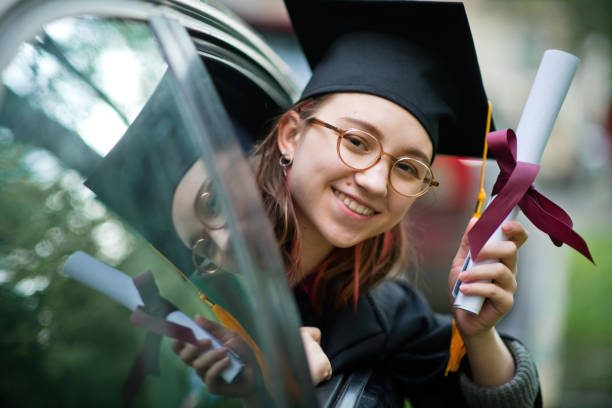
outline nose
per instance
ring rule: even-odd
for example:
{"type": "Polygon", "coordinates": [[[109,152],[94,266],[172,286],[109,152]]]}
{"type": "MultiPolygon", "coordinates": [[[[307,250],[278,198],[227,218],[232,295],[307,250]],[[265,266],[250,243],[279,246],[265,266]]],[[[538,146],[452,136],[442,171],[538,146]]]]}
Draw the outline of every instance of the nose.
{"type": "Polygon", "coordinates": [[[388,187],[388,177],[390,169],[388,161],[389,160],[381,159],[376,165],[366,170],[356,172],[354,176],[355,183],[370,193],[375,195],[386,196],[388,187]]]}

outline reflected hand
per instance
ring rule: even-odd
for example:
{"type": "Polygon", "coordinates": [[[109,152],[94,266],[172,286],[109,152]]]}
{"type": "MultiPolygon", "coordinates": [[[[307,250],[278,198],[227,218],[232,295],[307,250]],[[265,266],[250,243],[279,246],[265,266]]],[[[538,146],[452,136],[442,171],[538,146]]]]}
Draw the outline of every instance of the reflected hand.
{"type": "Polygon", "coordinates": [[[328,358],[323,351],[320,345],[321,335],[321,331],[315,327],[301,327],[300,332],[304,346],[307,359],[312,380],[314,385],[318,385],[320,382],[328,380],[331,378],[332,372],[331,364],[328,358]]]}
{"type": "Polygon", "coordinates": [[[519,222],[513,221],[505,222],[502,226],[502,232],[507,237],[505,241],[493,242],[487,242],[478,255],[477,262],[493,259],[498,261],[479,265],[460,273],[469,250],[467,233],[477,220],[472,218],[463,237],[458,251],[453,261],[449,277],[449,295],[452,305],[453,299],[450,293],[458,277],[461,281],[460,291],[467,295],[482,296],[486,298],[480,313],[476,315],[466,311],[454,308],[453,312],[459,329],[464,337],[477,336],[488,331],[512,308],[517,284],[516,280],[517,268],[516,264],[518,248],[527,240],[527,232],[519,222]]]}
{"type": "Polygon", "coordinates": [[[213,349],[211,339],[200,339],[198,347],[176,340],[172,340],[172,350],[187,364],[192,366],[205,384],[209,392],[213,394],[231,397],[245,397],[251,395],[254,390],[254,380],[255,372],[253,366],[254,358],[247,344],[234,332],[221,325],[197,315],[195,319],[196,323],[216,338],[227,348],[213,349]],[[230,364],[230,359],[227,355],[228,348],[240,356],[245,365],[238,377],[229,385],[220,375],[230,364]]]}

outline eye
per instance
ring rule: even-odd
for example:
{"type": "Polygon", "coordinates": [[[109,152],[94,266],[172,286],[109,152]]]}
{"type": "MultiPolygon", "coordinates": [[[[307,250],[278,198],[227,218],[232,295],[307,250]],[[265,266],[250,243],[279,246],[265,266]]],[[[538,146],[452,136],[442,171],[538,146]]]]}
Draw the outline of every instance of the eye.
{"type": "Polygon", "coordinates": [[[399,176],[404,177],[411,177],[420,178],[422,171],[418,168],[416,164],[410,161],[406,160],[400,160],[394,166],[399,176]]]}
{"type": "Polygon", "coordinates": [[[376,151],[376,141],[370,136],[360,134],[356,132],[352,132],[348,131],[350,132],[345,133],[342,139],[342,143],[344,147],[354,152],[361,153],[368,153],[376,151]]]}
{"type": "Polygon", "coordinates": [[[416,169],[415,168],[412,164],[408,163],[400,163],[402,162],[398,163],[397,168],[403,172],[408,173],[416,173],[416,169]]]}

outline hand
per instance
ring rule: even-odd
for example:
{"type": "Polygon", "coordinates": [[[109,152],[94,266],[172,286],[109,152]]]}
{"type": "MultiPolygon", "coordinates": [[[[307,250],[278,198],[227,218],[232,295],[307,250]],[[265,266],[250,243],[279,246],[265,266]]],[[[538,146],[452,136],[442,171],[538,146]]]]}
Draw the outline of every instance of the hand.
{"type": "Polygon", "coordinates": [[[458,251],[453,261],[449,277],[449,294],[452,305],[453,301],[450,293],[458,276],[461,281],[460,291],[467,295],[482,296],[486,298],[480,313],[476,315],[466,311],[454,308],[453,312],[459,329],[464,337],[475,337],[488,331],[512,308],[514,300],[514,293],[517,286],[516,279],[517,269],[516,265],[518,248],[527,240],[527,232],[520,223],[515,221],[505,222],[502,226],[502,232],[508,239],[498,242],[487,242],[480,252],[477,261],[483,261],[489,259],[497,261],[476,266],[460,274],[462,268],[469,250],[467,233],[477,221],[474,217],[470,222],[463,237],[458,251]]]}
{"type": "Polygon", "coordinates": [[[321,331],[315,327],[301,327],[300,332],[304,346],[313,384],[317,386],[320,382],[331,379],[332,370],[330,361],[323,351],[320,345],[321,335],[321,331]]]}
{"type": "Polygon", "coordinates": [[[171,349],[187,364],[192,366],[205,384],[210,393],[232,397],[245,397],[251,395],[254,390],[254,380],[255,372],[253,366],[254,358],[247,344],[234,332],[221,325],[196,315],[195,322],[221,342],[226,348],[213,349],[211,340],[207,339],[200,340],[198,346],[184,343],[178,340],[173,340],[171,349]],[[230,359],[226,352],[228,347],[241,357],[245,364],[243,370],[235,380],[230,384],[220,377],[221,372],[230,365],[230,359]]]}

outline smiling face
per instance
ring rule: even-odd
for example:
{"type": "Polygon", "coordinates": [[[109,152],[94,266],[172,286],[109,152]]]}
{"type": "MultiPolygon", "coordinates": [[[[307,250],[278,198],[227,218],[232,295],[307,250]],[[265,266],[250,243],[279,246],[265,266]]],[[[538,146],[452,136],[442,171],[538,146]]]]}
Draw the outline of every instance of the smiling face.
{"type": "MultiPolygon", "coordinates": [[[[349,247],[388,230],[400,222],[416,198],[399,195],[387,184],[391,161],[386,155],[375,166],[363,171],[353,170],[341,162],[336,151],[338,134],[322,126],[307,125],[295,112],[290,112],[279,124],[279,149],[294,158],[290,173],[290,189],[305,243],[325,247],[349,247]]],[[[377,137],[382,143],[384,151],[396,157],[412,157],[428,163],[432,156],[432,144],[424,128],[408,111],[396,104],[380,97],[359,93],[338,93],[328,98],[316,112],[316,117],[341,129],[358,129],[366,131],[377,137]]]]}

